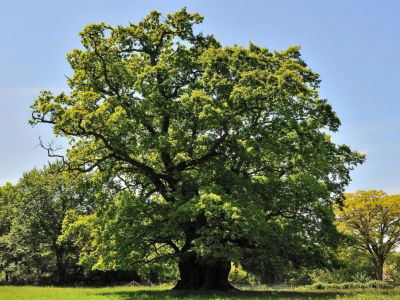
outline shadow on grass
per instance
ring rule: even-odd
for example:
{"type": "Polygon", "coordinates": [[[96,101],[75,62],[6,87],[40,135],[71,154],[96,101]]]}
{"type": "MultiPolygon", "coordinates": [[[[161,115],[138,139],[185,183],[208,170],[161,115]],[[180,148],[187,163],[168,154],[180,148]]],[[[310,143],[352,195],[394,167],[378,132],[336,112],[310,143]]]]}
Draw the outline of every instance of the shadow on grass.
{"type": "Polygon", "coordinates": [[[335,299],[339,296],[352,295],[348,293],[339,291],[314,292],[304,291],[239,291],[226,293],[220,292],[198,292],[166,291],[143,291],[138,290],[134,291],[106,292],[96,294],[100,296],[111,297],[117,297],[123,300],[166,299],[282,299],[335,299]]]}

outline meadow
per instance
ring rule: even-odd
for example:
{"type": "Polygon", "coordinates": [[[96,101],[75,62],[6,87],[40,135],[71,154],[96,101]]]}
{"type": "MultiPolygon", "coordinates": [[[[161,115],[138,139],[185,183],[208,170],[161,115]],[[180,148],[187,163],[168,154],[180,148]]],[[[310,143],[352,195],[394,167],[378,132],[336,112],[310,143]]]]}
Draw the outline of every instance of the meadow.
{"type": "Polygon", "coordinates": [[[171,286],[165,286],[141,287],[117,287],[95,288],[73,288],[51,287],[17,286],[0,286],[0,300],[104,300],[108,299],[119,300],[172,299],[282,299],[327,299],[382,300],[387,299],[400,300],[400,289],[382,290],[373,289],[367,290],[313,290],[301,288],[293,289],[271,289],[267,288],[255,289],[247,289],[236,292],[226,293],[214,293],[216,292],[202,293],[174,292],[170,290],[171,286]]]}

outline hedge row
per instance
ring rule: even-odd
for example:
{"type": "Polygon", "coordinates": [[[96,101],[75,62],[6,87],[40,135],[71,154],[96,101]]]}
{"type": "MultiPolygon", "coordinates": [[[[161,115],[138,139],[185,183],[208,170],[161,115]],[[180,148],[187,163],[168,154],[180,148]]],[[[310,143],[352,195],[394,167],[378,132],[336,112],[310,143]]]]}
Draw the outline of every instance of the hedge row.
{"type": "Polygon", "coordinates": [[[364,283],[360,282],[354,282],[332,283],[315,283],[306,287],[314,289],[365,289],[369,288],[380,289],[388,289],[396,287],[393,283],[385,281],[373,280],[364,283]]]}

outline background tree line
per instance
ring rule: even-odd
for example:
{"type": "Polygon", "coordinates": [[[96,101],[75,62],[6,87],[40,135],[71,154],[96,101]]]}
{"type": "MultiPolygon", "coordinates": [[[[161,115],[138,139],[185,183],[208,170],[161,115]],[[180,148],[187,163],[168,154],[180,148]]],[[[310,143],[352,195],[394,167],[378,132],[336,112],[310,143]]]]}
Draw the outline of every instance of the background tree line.
{"type": "Polygon", "coordinates": [[[59,240],[62,233],[63,221],[70,210],[84,214],[90,214],[93,210],[90,197],[91,190],[86,186],[82,188],[82,175],[76,177],[76,174],[58,172],[60,164],[47,165],[43,170],[34,169],[25,173],[16,185],[8,183],[0,188],[0,268],[2,275],[2,281],[9,283],[29,283],[54,284],[87,283],[96,284],[136,280],[140,279],[135,271],[110,270],[105,272],[101,271],[93,271],[78,264],[79,260],[80,249],[71,242],[59,240]]]}
{"type": "MultiPolygon", "coordinates": [[[[98,232],[104,231],[106,226],[124,231],[122,237],[127,239],[128,232],[112,223],[117,212],[120,218],[132,217],[125,214],[131,213],[129,204],[117,196],[125,191],[122,182],[110,182],[104,177],[92,179],[87,174],[60,171],[60,162],[46,166],[43,170],[35,169],[25,173],[16,185],[7,183],[0,188],[0,269],[2,281],[9,283],[72,284],[99,284],[129,282],[151,282],[155,283],[175,281],[179,278],[175,260],[160,263],[156,260],[144,264],[123,262],[112,269],[104,268],[95,257],[125,256],[124,250],[114,254],[106,253],[102,239],[107,238],[98,232]]],[[[400,280],[400,255],[394,251],[399,241],[400,231],[399,221],[400,217],[399,196],[390,196],[380,191],[360,191],[352,194],[345,194],[344,204],[336,207],[336,225],[343,234],[339,241],[339,247],[333,252],[318,256],[321,261],[309,257],[310,253],[300,253],[286,240],[279,246],[265,250],[249,251],[249,255],[233,267],[229,278],[235,282],[247,284],[255,283],[274,284],[282,283],[299,284],[308,284],[319,281],[328,282],[363,281],[370,279],[383,279],[383,273],[390,280],[400,280]]]]}

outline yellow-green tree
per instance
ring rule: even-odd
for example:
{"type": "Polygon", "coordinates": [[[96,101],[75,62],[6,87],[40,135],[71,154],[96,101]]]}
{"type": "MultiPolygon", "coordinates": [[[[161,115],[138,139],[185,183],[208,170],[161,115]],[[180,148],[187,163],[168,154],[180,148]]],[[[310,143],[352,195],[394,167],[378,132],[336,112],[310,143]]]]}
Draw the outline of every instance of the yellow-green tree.
{"type": "Polygon", "coordinates": [[[354,193],[345,194],[344,206],[336,208],[337,224],[339,230],[354,237],[358,241],[354,246],[365,251],[371,255],[376,271],[376,277],[379,281],[383,279],[383,268],[385,261],[389,254],[400,242],[400,195],[389,195],[381,191],[372,190],[368,191],[358,191],[354,193]]]}

